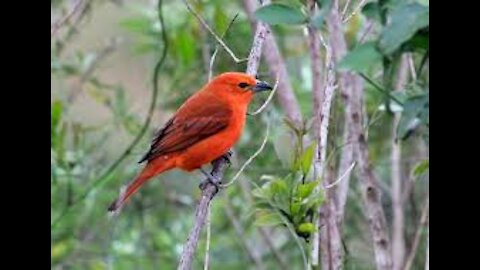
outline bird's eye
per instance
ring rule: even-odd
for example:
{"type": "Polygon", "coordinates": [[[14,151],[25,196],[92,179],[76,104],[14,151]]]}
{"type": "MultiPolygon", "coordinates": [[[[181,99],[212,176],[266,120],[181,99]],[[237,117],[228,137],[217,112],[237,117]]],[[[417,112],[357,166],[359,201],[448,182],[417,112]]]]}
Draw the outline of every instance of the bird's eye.
{"type": "Polygon", "coordinates": [[[243,83],[239,83],[238,86],[241,88],[246,88],[248,85],[248,83],[242,82],[243,83]]]}

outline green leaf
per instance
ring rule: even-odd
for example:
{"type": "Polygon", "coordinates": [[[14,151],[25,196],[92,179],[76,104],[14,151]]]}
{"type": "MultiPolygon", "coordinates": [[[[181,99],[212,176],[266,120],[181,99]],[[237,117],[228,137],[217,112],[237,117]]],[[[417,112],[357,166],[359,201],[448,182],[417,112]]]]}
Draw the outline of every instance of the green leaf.
{"type": "Polygon", "coordinates": [[[54,133],[59,123],[62,116],[62,106],[61,101],[57,100],[53,102],[53,103],[51,106],[51,130],[52,134],[54,133]]]}
{"type": "Polygon", "coordinates": [[[323,24],[325,17],[322,13],[316,15],[312,18],[311,23],[316,29],[320,29],[323,24]]]}
{"type": "Polygon", "coordinates": [[[228,16],[225,14],[224,9],[219,6],[215,6],[214,13],[214,17],[215,29],[217,29],[218,33],[223,33],[227,28],[229,21],[228,16]]]}
{"type": "Polygon", "coordinates": [[[184,31],[180,33],[179,34],[175,40],[174,39],[175,48],[178,57],[183,66],[190,66],[196,58],[196,52],[195,47],[190,44],[195,44],[195,40],[190,33],[184,31]]]}
{"type": "Polygon", "coordinates": [[[417,31],[429,25],[429,8],[414,2],[413,4],[409,4],[403,5],[394,10],[392,16],[391,21],[383,30],[380,36],[379,43],[378,42],[379,48],[384,54],[388,55],[394,52],[405,42],[414,36],[417,31]]]}
{"type": "Polygon", "coordinates": [[[365,4],[363,8],[362,9],[362,13],[368,18],[373,20],[377,22],[379,22],[381,21],[380,12],[380,8],[377,2],[371,2],[366,4],[365,4]]]}
{"type": "Polygon", "coordinates": [[[267,23],[272,25],[283,24],[288,24],[292,25],[297,24],[303,24],[307,22],[307,17],[299,10],[287,5],[282,4],[278,4],[270,4],[262,7],[255,11],[256,18],[267,23]]]}
{"type": "Polygon", "coordinates": [[[397,136],[403,140],[409,137],[411,133],[421,125],[424,124],[428,124],[429,110],[429,96],[427,92],[423,94],[417,95],[409,97],[405,102],[402,117],[398,125],[397,132],[397,136]]]}
{"type": "Polygon", "coordinates": [[[273,144],[276,155],[281,162],[283,166],[288,168],[292,167],[295,155],[295,146],[294,141],[293,143],[291,139],[295,137],[284,128],[286,127],[282,127],[276,133],[273,144]]]}
{"type": "Polygon", "coordinates": [[[423,29],[422,29],[417,32],[402,48],[404,51],[408,51],[410,52],[415,51],[419,51],[423,52],[429,48],[429,31],[428,27],[423,29]]]}
{"type": "Polygon", "coordinates": [[[330,10],[332,5],[332,1],[330,0],[317,0],[316,2],[320,9],[320,12],[311,19],[311,23],[316,29],[320,29],[322,26],[328,13],[330,10]]]}
{"type": "Polygon", "coordinates": [[[315,225],[313,223],[307,222],[309,223],[303,223],[298,226],[297,231],[297,232],[302,233],[306,233],[310,234],[314,232],[315,232],[315,225]]]}
{"type": "Polygon", "coordinates": [[[120,22],[120,26],[125,29],[131,32],[136,33],[148,33],[152,28],[152,21],[147,17],[142,17],[129,18],[120,22]]]}
{"type": "Polygon", "coordinates": [[[256,218],[254,222],[254,225],[259,226],[273,226],[283,224],[282,220],[281,219],[276,212],[271,212],[263,210],[261,210],[257,212],[256,218]]]}
{"type": "Polygon", "coordinates": [[[375,46],[374,42],[367,42],[361,45],[360,45],[343,57],[340,61],[337,68],[340,70],[343,70],[359,72],[365,72],[373,65],[381,62],[382,56],[378,51],[375,46]]]}
{"type": "Polygon", "coordinates": [[[278,179],[271,182],[270,187],[271,193],[275,195],[275,194],[279,194],[279,195],[288,193],[288,190],[286,182],[281,179],[278,179]]]}
{"type": "Polygon", "coordinates": [[[308,197],[312,193],[314,189],[319,183],[319,181],[314,181],[303,184],[299,184],[298,189],[297,193],[299,197],[303,199],[308,197]]]}
{"type": "Polygon", "coordinates": [[[300,211],[301,207],[301,203],[299,202],[295,202],[291,204],[290,211],[292,216],[293,216],[297,215],[300,211]]]}
{"type": "Polygon", "coordinates": [[[417,177],[425,173],[429,168],[429,159],[427,159],[420,162],[420,163],[416,165],[413,171],[413,175],[417,177]]]}
{"type": "Polygon", "coordinates": [[[301,168],[304,175],[307,175],[309,172],[313,161],[315,148],[316,148],[316,144],[314,143],[312,143],[305,151],[302,156],[301,159],[301,168]]]}

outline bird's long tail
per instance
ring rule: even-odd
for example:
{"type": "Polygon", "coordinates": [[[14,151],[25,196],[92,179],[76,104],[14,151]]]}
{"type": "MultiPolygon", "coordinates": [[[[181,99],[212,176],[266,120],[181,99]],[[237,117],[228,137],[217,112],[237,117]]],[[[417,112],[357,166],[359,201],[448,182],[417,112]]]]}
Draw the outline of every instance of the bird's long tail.
{"type": "Polygon", "coordinates": [[[154,162],[148,163],[138,176],[134,180],[121,190],[119,197],[109,205],[108,209],[109,212],[115,212],[123,206],[132,195],[136,193],[141,186],[147,181],[156,175],[166,171],[174,167],[171,160],[162,160],[162,164],[154,164],[159,162],[154,162]]]}

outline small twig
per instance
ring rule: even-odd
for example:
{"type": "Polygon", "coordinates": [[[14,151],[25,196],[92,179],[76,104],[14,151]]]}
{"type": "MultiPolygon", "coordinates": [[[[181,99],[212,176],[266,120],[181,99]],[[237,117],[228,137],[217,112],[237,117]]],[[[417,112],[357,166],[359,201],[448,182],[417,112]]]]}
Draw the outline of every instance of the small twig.
{"type": "Polygon", "coordinates": [[[276,83],[275,84],[272,91],[271,92],[266,100],[257,110],[252,113],[246,113],[250,116],[254,116],[262,112],[270,102],[277,90],[278,85],[279,81],[279,75],[277,75],[276,83]]]}
{"type": "Polygon", "coordinates": [[[367,0],[362,0],[352,12],[350,15],[343,20],[343,23],[345,23],[349,21],[363,6],[366,1],[367,0]]]}
{"type": "MultiPolygon", "coordinates": [[[[286,116],[298,129],[303,125],[302,116],[299,104],[294,92],[288,71],[287,70],[286,65],[279,48],[275,40],[274,33],[266,36],[264,46],[263,55],[269,70],[270,76],[275,77],[278,73],[282,80],[280,80],[276,97],[286,116]]],[[[254,13],[257,9],[257,0],[242,0],[243,4],[252,28],[255,29],[256,19],[254,13]]],[[[264,0],[263,2],[265,6],[270,3],[270,0],[264,0]]],[[[268,25],[266,25],[267,31],[270,31],[268,25]]]]}
{"type": "Polygon", "coordinates": [[[413,81],[416,81],[417,79],[417,74],[415,68],[414,62],[413,60],[413,56],[410,52],[407,57],[408,61],[409,68],[411,77],[413,81]]]}
{"type": "Polygon", "coordinates": [[[323,187],[323,188],[328,189],[329,189],[335,186],[341,182],[349,174],[356,164],[356,162],[353,162],[350,167],[346,170],[342,176],[340,176],[338,180],[330,184],[323,187]]]}
{"type": "Polygon", "coordinates": [[[411,267],[413,263],[414,258],[415,258],[420,240],[422,229],[427,225],[429,209],[429,200],[428,195],[427,197],[424,208],[423,208],[421,217],[420,222],[416,231],[414,239],[411,250],[407,258],[404,270],[409,270],[411,267]]]}
{"type": "Polygon", "coordinates": [[[374,86],[374,88],[386,95],[393,100],[398,103],[398,104],[403,106],[404,105],[403,102],[402,102],[390,93],[363,73],[359,73],[360,76],[366,81],[373,86],[374,86]]]}
{"type": "Polygon", "coordinates": [[[82,6],[83,0],[77,0],[73,7],[66,15],[55,22],[51,27],[51,37],[53,37],[60,28],[77,12],[79,11],[81,6],[82,6]]]}
{"type": "Polygon", "coordinates": [[[374,24],[374,22],[373,20],[369,20],[366,27],[364,32],[361,36],[361,38],[360,38],[357,46],[361,44],[363,44],[364,41],[373,28],[374,24]]]}
{"type": "Polygon", "coordinates": [[[204,266],[204,270],[208,270],[209,266],[209,253],[210,247],[211,229],[211,211],[210,207],[208,207],[207,211],[206,228],[207,232],[206,240],[205,257],[204,266]]]}
{"type": "Polygon", "coordinates": [[[257,151],[244,163],[240,169],[235,175],[230,182],[227,183],[219,186],[223,188],[226,188],[230,186],[235,183],[235,182],[239,177],[246,167],[247,166],[262,152],[268,140],[270,127],[270,121],[267,121],[267,128],[265,136],[263,141],[261,145],[257,151]]]}
{"type": "MultiPolygon", "coordinates": [[[[208,78],[209,82],[212,78],[213,76],[213,65],[220,48],[221,47],[218,43],[210,59],[209,68],[209,73],[208,78]]],[[[227,34],[237,17],[238,17],[239,13],[236,13],[236,14],[230,22],[226,29],[221,38],[223,39],[227,34]]]]}
{"type": "Polygon", "coordinates": [[[419,75],[420,75],[423,68],[426,62],[429,57],[429,49],[427,49],[423,57],[422,58],[420,65],[416,73],[419,75]]]}
{"type": "Polygon", "coordinates": [[[82,90],[84,85],[91,77],[93,73],[100,63],[118,48],[119,40],[114,38],[109,41],[107,45],[98,52],[92,62],[88,66],[85,70],[80,76],[67,98],[67,103],[73,103],[82,90]]]}
{"type": "Polygon", "coordinates": [[[351,2],[351,0],[347,0],[347,1],[343,9],[342,13],[342,17],[345,17],[346,13],[351,2]]]}
{"type": "Polygon", "coordinates": [[[188,1],[189,0],[183,0],[188,9],[200,22],[212,35],[223,48],[229,53],[232,58],[236,63],[240,63],[244,62],[248,60],[248,58],[243,59],[239,59],[233,52],[224,42],[210,27],[200,15],[193,9],[188,1]]]}

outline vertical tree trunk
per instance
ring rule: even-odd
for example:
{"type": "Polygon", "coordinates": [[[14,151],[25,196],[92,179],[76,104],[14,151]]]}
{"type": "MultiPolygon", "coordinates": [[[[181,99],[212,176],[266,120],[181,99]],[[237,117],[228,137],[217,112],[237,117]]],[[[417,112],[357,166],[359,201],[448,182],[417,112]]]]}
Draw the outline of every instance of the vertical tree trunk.
{"type": "MultiPolygon", "coordinates": [[[[392,235],[392,251],[393,269],[398,270],[402,269],[404,263],[405,255],[404,223],[403,192],[401,161],[401,141],[396,139],[396,133],[401,116],[400,112],[395,114],[393,118],[392,133],[391,164],[391,191],[393,216],[392,235]]],[[[397,80],[395,84],[395,91],[402,91],[408,79],[408,60],[407,55],[403,55],[400,64],[397,75],[397,80]]]]}
{"type": "MultiPolygon", "coordinates": [[[[341,72],[340,75],[343,91],[342,96],[345,102],[346,120],[349,124],[349,131],[352,138],[351,142],[353,147],[353,155],[358,162],[359,180],[360,187],[365,208],[365,211],[373,241],[375,256],[376,267],[380,270],[390,270],[392,265],[390,241],[388,235],[385,216],[381,203],[380,195],[380,191],[377,178],[369,161],[368,147],[361,119],[362,119],[363,88],[361,83],[352,83],[350,88],[348,82],[354,82],[353,74],[346,72],[341,72]]],[[[346,44],[342,29],[342,22],[338,10],[338,1],[334,1],[334,5],[330,14],[327,18],[327,23],[330,30],[330,37],[333,43],[332,48],[336,62],[346,54],[346,44]]]]}

